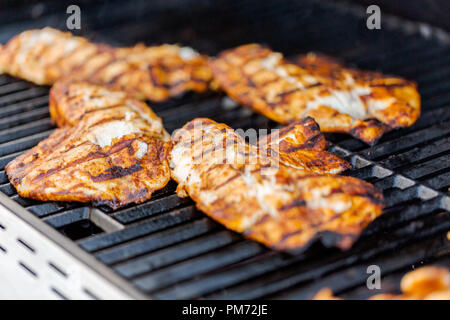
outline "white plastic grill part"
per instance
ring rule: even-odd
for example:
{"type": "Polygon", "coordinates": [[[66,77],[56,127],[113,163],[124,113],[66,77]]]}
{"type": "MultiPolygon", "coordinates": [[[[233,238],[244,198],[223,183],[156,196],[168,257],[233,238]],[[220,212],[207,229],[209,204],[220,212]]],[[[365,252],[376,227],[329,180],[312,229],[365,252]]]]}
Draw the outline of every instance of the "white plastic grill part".
{"type": "MultiPolygon", "coordinates": [[[[96,272],[89,266],[43,234],[34,226],[3,206],[0,206],[0,299],[121,299],[140,298],[129,293],[109,279],[104,278],[100,273],[103,269],[96,272]]],[[[36,221],[42,224],[45,230],[47,226],[41,221],[36,221]]],[[[49,227],[50,233],[57,232],[49,227]]],[[[101,263],[98,268],[102,268],[101,263]]]]}

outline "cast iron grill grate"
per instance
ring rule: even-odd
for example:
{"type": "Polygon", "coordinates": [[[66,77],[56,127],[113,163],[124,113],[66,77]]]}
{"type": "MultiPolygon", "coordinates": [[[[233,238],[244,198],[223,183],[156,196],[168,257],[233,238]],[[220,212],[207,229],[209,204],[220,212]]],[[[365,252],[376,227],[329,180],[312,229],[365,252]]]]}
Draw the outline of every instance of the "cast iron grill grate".
{"type": "MultiPolygon", "coordinates": [[[[269,16],[282,24],[273,30],[262,30],[239,35],[238,42],[262,41],[291,55],[312,50],[332,54],[358,67],[397,74],[418,82],[422,98],[423,114],[415,126],[386,134],[376,146],[371,147],[345,135],[327,135],[331,145],[330,150],[352,162],[354,169],[347,174],[369,181],[384,191],[386,202],[385,214],[370,225],[353,248],[346,252],[326,248],[318,244],[297,255],[275,252],[224,229],[197,210],[191,200],[178,198],[174,192],[176,186],[174,181],[145,203],[129,206],[113,212],[106,208],[92,209],[85,205],[73,203],[43,202],[21,198],[9,183],[3,167],[14,158],[48,136],[54,128],[48,115],[48,88],[41,87],[4,75],[0,75],[0,191],[55,228],[70,236],[85,250],[151,297],[168,298],[308,298],[320,288],[328,286],[348,297],[367,297],[368,291],[365,286],[367,265],[378,264],[387,280],[395,281],[401,273],[412,266],[425,262],[449,263],[450,246],[445,234],[450,228],[450,200],[447,195],[450,185],[450,78],[450,47],[434,39],[426,39],[417,34],[407,34],[400,30],[369,31],[364,29],[364,19],[353,14],[336,10],[332,5],[306,1],[301,4],[291,3],[281,8],[268,5],[255,9],[250,1],[235,7],[241,20],[240,28],[254,31],[258,24],[251,16],[255,11],[270,12],[269,16]],[[93,210],[114,219],[113,227],[102,231],[91,224],[93,210]],[[300,36],[287,33],[294,30],[309,30],[300,36]],[[275,36],[282,29],[283,37],[275,36]]],[[[277,124],[242,107],[230,107],[221,95],[208,93],[201,95],[188,94],[165,103],[151,105],[170,132],[196,117],[209,117],[237,128],[273,128],[277,124]]],[[[194,46],[211,54],[236,44],[237,27],[223,28],[223,22],[228,21],[230,13],[223,13],[217,21],[208,20],[210,31],[198,26],[199,22],[192,22],[197,34],[190,42],[194,46]]],[[[90,34],[114,33],[116,41],[129,42],[145,39],[145,31],[153,37],[156,33],[148,30],[149,22],[133,23],[117,14],[117,23],[109,21],[113,33],[104,22],[99,23],[94,16],[87,16],[90,34]]],[[[183,39],[182,27],[170,25],[171,29],[155,38],[160,42],[183,39]]],[[[157,20],[150,26],[156,26],[161,20],[157,20]]],[[[200,11],[197,17],[206,18],[200,11]]]]}

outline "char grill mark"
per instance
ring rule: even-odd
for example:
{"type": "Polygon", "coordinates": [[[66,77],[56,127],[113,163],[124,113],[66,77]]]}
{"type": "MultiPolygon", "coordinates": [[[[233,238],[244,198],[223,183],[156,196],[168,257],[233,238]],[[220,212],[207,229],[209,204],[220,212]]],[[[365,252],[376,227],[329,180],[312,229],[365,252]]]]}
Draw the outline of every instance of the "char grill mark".
{"type": "Polygon", "coordinates": [[[101,182],[119,178],[132,174],[143,169],[141,165],[138,163],[135,164],[129,167],[124,168],[119,166],[114,166],[105,170],[104,172],[100,174],[95,176],[91,176],[91,179],[95,182],[101,182]]]}
{"type": "Polygon", "coordinates": [[[394,128],[411,126],[420,115],[420,99],[415,83],[398,78],[377,73],[349,69],[327,57],[310,54],[300,57],[292,64],[279,53],[273,52],[269,49],[255,44],[251,44],[224,51],[210,63],[216,83],[229,95],[243,105],[251,108],[282,124],[286,124],[307,116],[313,117],[318,123],[322,131],[348,133],[369,144],[373,144],[386,132],[394,128]]]}
{"type": "Polygon", "coordinates": [[[260,140],[259,143],[260,150],[277,157],[284,165],[319,173],[330,173],[337,174],[351,168],[350,164],[336,156],[330,153],[325,151],[327,143],[316,122],[312,118],[308,117],[307,118],[294,122],[287,126],[260,140]]]}

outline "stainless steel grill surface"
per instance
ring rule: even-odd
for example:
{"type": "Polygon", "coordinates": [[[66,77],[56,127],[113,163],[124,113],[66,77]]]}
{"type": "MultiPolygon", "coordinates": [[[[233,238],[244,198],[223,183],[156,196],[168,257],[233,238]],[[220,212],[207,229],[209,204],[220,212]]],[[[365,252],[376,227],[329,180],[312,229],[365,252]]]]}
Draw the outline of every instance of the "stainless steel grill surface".
{"type": "MultiPolygon", "coordinates": [[[[148,297],[157,298],[309,298],[322,287],[331,287],[336,295],[348,298],[364,298],[375,293],[365,288],[367,265],[380,265],[386,283],[397,286],[399,278],[405,271],[424,262],[450,265],[450,247],[447,233],[450,229],[450,78],[450,48],[446,41],[403,30],[401,25],[395,27],[383,24],[383,29],[371,31],[365,28],[365,16],[341,9],[330,3],[320,4],[314,1],[287,2],[282,5],[255,5],[255,1],[243,1],[227,7],[216,19],[199,9],[186,18],[163,20],[169,15],[165,11],[147,13],[149,17],[132,22],[135,17],[126,4],[112,6],[107,19],[91,10],[85,16],[81,32],[93,39],[128,44],[142,40],[150,43],[181,42],[213,55],[222,49],[246,42],[263,42],[289,55],[310,51],[318,51],[335,56],[359,68],[392,73],[418,82],[423,105],[421,118],[412,127],[387,133],[373,148],[346,135],[328,134],[327,138],[332,142],[330,150],[351,162],[355,168],[346,174],[367,180],[383,190],[386,200],[385,214],[370,225],[352,250],[342,252],[316,244],[296,256],[273,251],[224,229],[196,209],[191,200],[178,198],[174,192],[176,186],[173,181],[144,204],[129,206],[113,212],[105,208],[92,208],[76,203],[41,202],[20,197],[8,181],[3,168],[7,163],[48,136],[54,128],[48,115],[48,88],[38,86],[4,75],[0,75],[0,191],[29,212],[59,231],[148,297]],[[255,16],[273,20],[274,27],[261,25],[255,16]],[[202,26],[206,19],[208,28],[202,26]]],[[[220,94],[208,93],[203,95],[190,94],[152,107],[170,132],[196,117],[208,117],[236,128],[272,128],[277,124],[242,107],[230,107],[220,94]]],[[[36,20],[11,23],[0,31],[0,42],[27,28],[49,24],[63,28],[55,13],[49,12],[36,20]]],[[[0,256],[9,254],[0,242],[0,256]]],[[[59,297],[70,298],[70,293],[60,293],[59,297]]]]}

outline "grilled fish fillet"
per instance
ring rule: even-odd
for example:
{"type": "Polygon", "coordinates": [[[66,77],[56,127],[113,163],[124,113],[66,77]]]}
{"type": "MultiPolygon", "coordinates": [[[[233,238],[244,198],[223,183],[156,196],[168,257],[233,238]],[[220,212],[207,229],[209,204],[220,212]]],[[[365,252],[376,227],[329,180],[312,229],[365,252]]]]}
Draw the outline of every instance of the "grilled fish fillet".
{"type": "Polygon", "coordinates": [[[420,98],[415,83],[403,79],[384,75],[378,73],[347,69],[342,65],[330,59],[310,54],[300,57],[295,64],[288,62],[281,54],[256,44],[249,44],[225,51],[210,63],[215,81],[227,94],[240,103],[257,111],[276,121],[285,124],[309,115],[318,122],[322,131],[348,133],[370,144],[374,143],[387,131],[393,128],[411,126],[420,115],[420,98]]]}
{"type": "MultiPolygon", "coordinates": [[[[387,293],[375,295],[370,298],[370,300],[450,300],[450,270],[447,268],[435,266],[426,266],[407,273],[402,278],[400,285],[402,292],[401,294],[395,294],[387,293]]],[[[339,298],[335,297],[329,288],[326,288],[319,291],[314,298],[316,300],[338,300],[339,298]]]]}
{"type": "Polygon", "coordinates": [[[70,33],[49,28],[26,31],[12,38],[0,51],[0,70],[11,75],[42,85],[50,85],[59,79],[69,76],[73,79],[84,80],[95,84],[106,85],[112,89],[123,90],[128,92],[138,99],[146,99],[154,101],[161,101],[190,90],[201,92],[207,89],[211,78],[211,72],[206,63],[207,59],[188,47],[180,47],[176,45],[146,46],[141,44],[127,48],[116,48],[103,44],[92,43],[85,38],[74,36],[70,33]]]}
{"type": "Polygon", "coordinates": [[[171,178],[167,159],[167,155],[170,145],[170,136],[164,129],[161,121],[146,104],[129,97],[122,92],[111,91],[103,87],[81,82],[73,83],[57,83],[51,90],[50,108],[52,117],[61,128],[56,129],[50,136],[35,147],[16,158],[6,166],[6,172],[11,182],[21,196],[41,200],[92,202],[116,208],[131,203],[139,203],[148,199],[154,191],[163,188],[171,178]]]}
{"type": "Polygon", "coordinates": [[[295,168],[263,149],[246,143],[244,139],[228,126],[217,123],[209,119],[194,119],[173,135],[173,148],[169,155],[172,178],[179,183],[177,190],[179,196],[190,196],[196,203],[199,209],[228,228],[273,248],[284,250],[294,250],[304,247],[315,237],[320,236],[325,244],[337,246],[344,249],[350,247],[364,228],[382,212],[382,194],[370,184],[352,177],[339,176],[295,168]]]}

